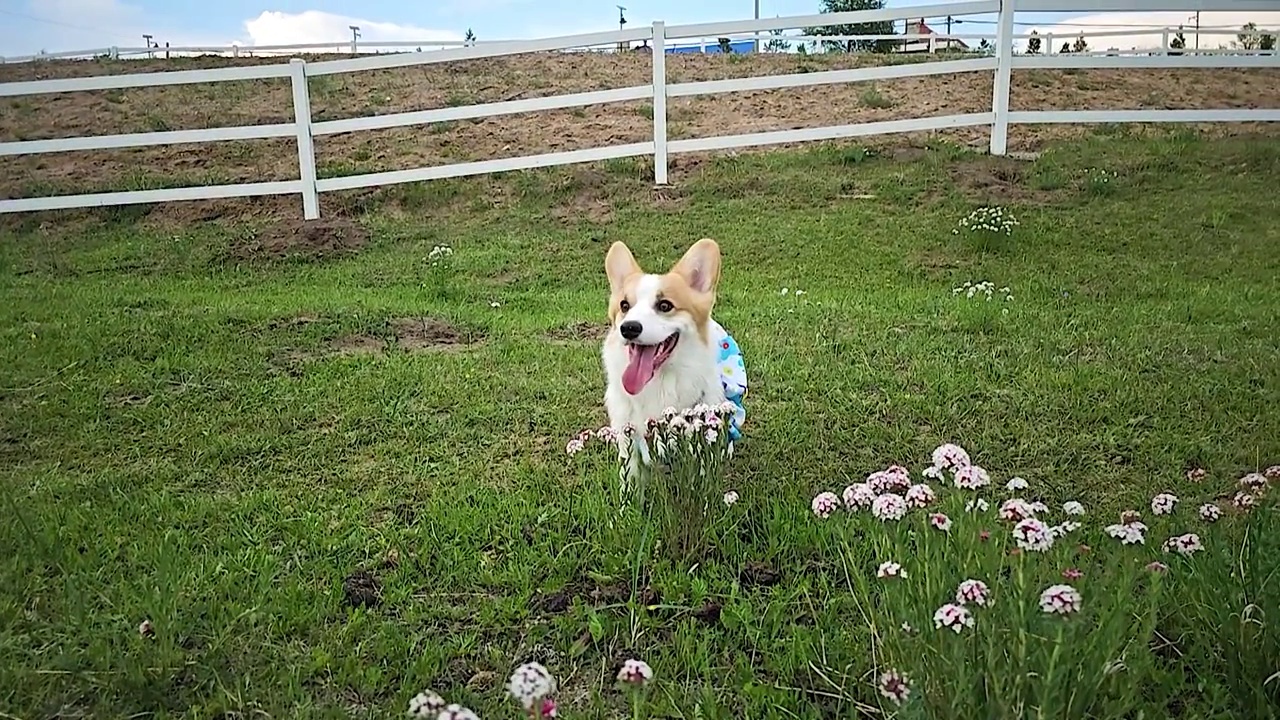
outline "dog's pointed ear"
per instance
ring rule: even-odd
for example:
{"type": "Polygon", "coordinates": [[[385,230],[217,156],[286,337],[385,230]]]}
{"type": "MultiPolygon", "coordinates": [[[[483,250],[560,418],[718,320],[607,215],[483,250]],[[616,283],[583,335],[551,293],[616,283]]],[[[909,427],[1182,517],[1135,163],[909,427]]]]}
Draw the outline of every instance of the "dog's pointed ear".
{"type": "Polygon", "coordinates": [[[715,291],[719,278],[721,259],[719,246],[713,239],[704,238],[692,245],[677,264],[672,268],[672,272],[684,278],[690,287],[699,293],[711,293],[715,291]]]}
{"type": "Polygon", "coordinates": [[[629,277],[643,272],[633,255],[625,243],[619,241],[612,244],[605,259],[605,269],[612,291],[617,292],[629,277]]]}

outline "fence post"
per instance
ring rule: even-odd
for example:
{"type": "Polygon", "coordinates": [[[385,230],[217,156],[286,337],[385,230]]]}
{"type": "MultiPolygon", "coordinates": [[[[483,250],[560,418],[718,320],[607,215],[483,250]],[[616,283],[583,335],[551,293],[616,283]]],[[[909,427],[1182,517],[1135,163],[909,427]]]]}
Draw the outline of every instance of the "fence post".
{"type": "Polygon", "coordinates": [[[654,180],[656,185],[668,185],[667,118],[667,94],[665,64],[665,25],[663,21],[654,21],[652,28],[652,48],[651,52],[652,66],[653,102],[654,180]]]}
{"type": "Polygon", "coordinates": [[[1006,155],[1007,145],[1009,102],[1013,48],[1013,24],[1015,12],[1015,0],[1001,0],[995,46],[997,63],[993,86],[993,121],[990,143],[990,154],[995,155],[1006,155]]]}
{"type": "Polygon", "coordinates": [[[1162,30],[1162,36],[1161,55],[1167,56],[1169,53],[1170,43],[1169,36],[1169,30],[1167,27],[1162,30]]]}
{"type": "Polygon", "coordinates": [[[297,143],[305,220],[319,219],[319,211],[314,147],[311,129],[312,118],[309,97],[309,91],[305,61],[294,57],[290,62],[290,74],[292,85],[297,143]]]}

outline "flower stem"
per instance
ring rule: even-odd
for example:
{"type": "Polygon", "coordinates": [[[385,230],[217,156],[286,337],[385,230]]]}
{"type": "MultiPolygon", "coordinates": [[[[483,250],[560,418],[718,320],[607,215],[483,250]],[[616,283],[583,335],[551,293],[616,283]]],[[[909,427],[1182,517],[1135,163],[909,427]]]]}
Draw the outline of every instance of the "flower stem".
{"type": "Polygon", "coordinates": [[[1047,670],[1043,680],[1042,686],[1045,691],[1039,702],[1039,717],[1045,718],[1046,707],[1056,711],[1055,707],[1050,707],[1049,699],[1056,691],[1057,680],[1055,676],[1055,671],[1062,649],[1066,620],[1059,623],[1047,670]]]}

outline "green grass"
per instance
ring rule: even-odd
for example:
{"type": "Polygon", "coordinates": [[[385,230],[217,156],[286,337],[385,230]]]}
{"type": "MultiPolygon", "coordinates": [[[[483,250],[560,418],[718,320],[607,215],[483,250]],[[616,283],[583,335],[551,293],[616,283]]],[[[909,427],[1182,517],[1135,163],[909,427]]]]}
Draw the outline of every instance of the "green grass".
{"type": "Polygon", "coordinates": [[[1016,472],[1038,483],[1046,503],[1078,498],[1105,516],[1178,484],[1188,463],[1210,468],[1212,488],[1280,456],[1280,326],[1275,189],[1280,181],[1280,148],[1271,138],[1204,141],[1183,133],[1140,139],[1121,133],[1049,151],[996,195],[1022,223],[1008,241],[980,250],[950,231],[985,199],[963,189],[984,160],[944,146],[907,161],[837,147],[724,158],[674,174],[677,206],[652,205],[640,166],[605,166],[594,186],[569,169],[513,175],[498,206],[479,201],[485,181],[448,181],[448,192],[401,191],[362,202],[372,242],[356,255],[319,261],[234,261],[227,253],[250,229],[210,223],[175,229],[108,214],[77,230],[21,219],[0,234],[0,483],[0,712],[17,717],[399,716],[411,695],[428,686],[491,717],[514,717],[500,687],[517,661],[540,659],[560,677],[562,717],[617,717],[622,705],[611,674],[632,653],[648,659],[663,679],[653,699],[664,718],[851,717],[853,701],[871,702],[868,636],[807,508],[811,497],[894,461],[919,469],[939,441],[961,442],[1001,479],[1016,472]],[[604,251],[612,240],[626,240],[646,267],[664,268],[702,235],[719,239],[726,259],[717,316],[743,345],[751,384],[745,441],[728,472],[742,515],[697,569],[657,561],[632,585],[631,541],[612,532],[609,477],[563,455],[570,434],[603,421],[598,346],[562,330],[605,317],[604,251]],[[335,338],[394,336],[394,318],[441,318],[474,343],[363,354],[333,351],[335,338]],[[363,568],[381,579],[381,605],[354,609],[344,602],[343,578],[363,568]],[[1013,302],[976,305],[953,296],[951,288],[984,279],[1012,289],[1013,302]],[[613,205],[610,220],[594,223],[550,211],[590,192],[613,205]],[[432,246],[455,249],[446,286],[427,281],[432,246]],[[1092,167],[1117,173],[1103,194],[1078,181],[1092,167]],[[154,623],[155,639],[139,637],[142,620],[154,623]]]}

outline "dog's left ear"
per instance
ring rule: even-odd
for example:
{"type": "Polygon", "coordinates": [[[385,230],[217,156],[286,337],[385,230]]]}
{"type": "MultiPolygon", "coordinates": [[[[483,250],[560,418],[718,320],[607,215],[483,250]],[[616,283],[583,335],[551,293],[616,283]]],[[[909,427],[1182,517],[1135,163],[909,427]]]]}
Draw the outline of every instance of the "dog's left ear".
{"type": "Polygon", "coordinates": [[[670,271],[681,276],[691,288],[700,293],[710,293],[715,291],[719,277],[721,261],[719,246],[713,239],[703,238],[689,248],[679,262],[670,271]]]}
{"type": "Polygon", "coordinates": [[[643,272],[627,245],[620,241],[615,241],[611,246],[606,256],[605,265],[606,274],[610,283],[612,292],[618,292],[629,277],[643,272]]]}

